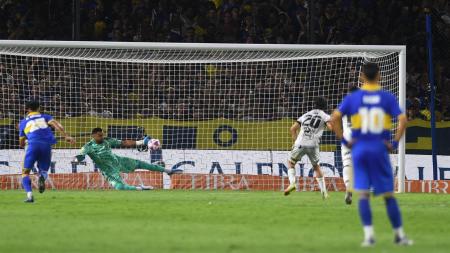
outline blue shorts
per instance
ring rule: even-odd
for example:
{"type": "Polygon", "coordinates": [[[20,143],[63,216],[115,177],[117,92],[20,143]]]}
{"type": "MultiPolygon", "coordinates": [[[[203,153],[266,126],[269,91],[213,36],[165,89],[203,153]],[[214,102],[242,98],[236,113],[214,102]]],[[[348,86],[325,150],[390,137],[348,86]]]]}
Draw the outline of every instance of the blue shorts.
{"type": "Polygon", "coordinates": [[[29,169],[31,170],[34,166],[34,165],[37,161],[37,166],[40,172],[41,171],[48,171],[50,167],[51,163],[51,157],[52,145],[47,143],[30,143],[27,147],[25,153],[24,165],[24,169],[29,169]]]}
{"type": "Polygon", "coordinates": [[[375,195],[392,192],[394,191],[394,181],[393,172],[387,148],[383,142],[377,141],[357,141],[352,148],[352,156],[354,171],[354,189],[357,191],[367,191],[373,188],[375,195]]]}

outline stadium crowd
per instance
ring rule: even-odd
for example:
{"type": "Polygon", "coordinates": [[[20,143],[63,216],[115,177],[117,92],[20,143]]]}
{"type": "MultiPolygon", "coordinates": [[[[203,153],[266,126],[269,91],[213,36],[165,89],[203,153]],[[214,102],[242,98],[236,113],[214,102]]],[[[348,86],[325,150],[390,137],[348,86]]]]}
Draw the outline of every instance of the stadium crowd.
{"type": "MultiPolygon", "coordinates": [[[[435,75],[437,91],[436,108],[438,120],[450,120],[450,66],[448,42],[450,35],[450,4],[445,0],[428,1],[350,0],[316,0],[311,8],[306,0],[272,0],[268,1],[246,0],[201,0],[197,1],[181,0],[131,0],[127,1],[111,0],[81,0],[81,17],[80,40],[132,41],[258,43],[307,43],[332,44],[407,44],[407,106],[409,118],[430,119],[429,100],[430,86],[428,80],[426,59],[424,6],[437,12],[436,31],[442,35],[435,40],[435,48],[441,50],[435,56],[435,75]],[[311,39],[307,30],[311,21],[314,28],[311,39]],[[307,15],[309,10],[313,10],[314,15],[310,22],[307,15]]],[[[218,106],[208,109],[212,114],[204,117],[255,118],[250,110],[257,110],[253,114],[262,115],[265,109],[269,119],[293,115],[293,110],[303,98],[301,85],[296,85],[296,78],[283,73],[276,73],[271,76],[261,76],[255,84],[234,90],[246,90],[242,98],[226,87],[211,89],[215,84],[199,69],[184,69],[195,79],[159,80],[151,84],[146,78],[161,70],[161,66],[150,66],[149,73],[128,77],[132,82],[125,85],[125,94],[109,95],[100,89],[98,94],[84,94],[87,88],[76,86],[77,82],[84,79],[83,86],[94,85],[98,72],[79,77],[72,77],[70,69],[50,64],[46,69],[36,70],[40,65],[36,59],[23,59],[20,64],[8,63],[6,57],[0,66],[2,77],[2,97],[10,100],[9,106],[17,105],[22,96],[41,96],[51,102],[53,108],[48,108],[68,117],[82,113],[119,115],[130,115],[124,112],[114,112],[105,108],[99,112],[92,108],[117,102],[123,103],[125,110],[139,110],[142,115],[152,114],[179,119],[197,119],[200,109],[218,97],[223,101],[215,104],[228,106],[218,106]],[[144,90],[149,97],[159,94],[158,103],[144,106],[132,101],[148,101],[152,99],[135,99],[135,90],[144,90]],[[192,94],[202,94],[203,100],[192,98],[192,94]],[[264,105],[258,109],[246,105],[257,104],[264,105]],[[70,98],[65,97],[61,89],[70,93],[70,98]],[[265,90],[268,95],[254,95],[265,90]],[[203,90],[200,92],[188,92],[189,89],[203,90]],[[232,96],[236,97],[232,102],[226,100],[232,96]],[[265,101],[249,101],[253,98],[265,101]],[[40,71],[39,78],[33,77],[40,71]],[[233,101],[240,101],[236,106],[233,101]],[[37,88],[42,86],[54,88],[37,88]],[[272,104],[280,105],[275,108],[272,104]]],[[[22,0],[18,1],[0,0],[0,12],[5,21],[0,24],[0,37],[4,39],[48,39],[71,40],[71,9],[66,7],[73,1],[50,1],[42,5],[40,1],[22,0]]],[[[0,113],[5,113],[17,110],[15,106],[0,113]]],[[[144,72],[135,66],[136,73],[144,72]]]]}

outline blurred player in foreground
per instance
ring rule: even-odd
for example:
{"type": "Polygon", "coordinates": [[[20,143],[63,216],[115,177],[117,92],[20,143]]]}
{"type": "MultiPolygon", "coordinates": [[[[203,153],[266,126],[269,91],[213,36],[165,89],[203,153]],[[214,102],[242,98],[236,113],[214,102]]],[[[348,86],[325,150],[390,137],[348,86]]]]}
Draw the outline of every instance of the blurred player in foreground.
{"type": "MultiPolygon", "coordinates": [[[[351,151],[346,145],[342,144],[341,147],[341,153],[343,169],[343,179],[346,189],[345,199],[345,203],[349,205],[352,204],[352,193],[353,187],[352,183],[353,177],[353,166],[352,162],[351,151]]],[[[342,119],[343,136],[346,140],[350,140],[352,135],[351,128],[351,123],[347,116],[343,116],[342,119]]],[[[359,89],[357,86],[352,86],[348,92],[351,93],[359,89]]]]}
{"type": "Polygon", "coordinates": [[[62,125],[47,114],[41,114],[39,111],[40,106],[38,101],[30,101],[26,103],[25,107],[27,114],[26,118],[20,121],[19,126],[19,144],[23,149],[26,145],[25,152],[25,157],[22,172],[22,185],[27,194],[26,203],[34,203],[34,198],[32,192],[30,173],[33,168],[35,163],[37,163],[39,179],[38,180],[38,184],[39,192],[42,193],[45,191],[45,182],[48,176],[48,172],[51,162],[51,157],[52,145],[56,144],[56,139],[50,127],[50,126],[62,133],[66,141],[74,145],[75,140],[66,133],[62,125]]]}
{"type": "Polygon", "coordinates": [[[406,116],[401,111],[394,95],[381,89],[379,68],[377,64],[368,62],[362,67],[362,78],[363,84],[360,90],[346,96],[332,116],[332,126],[338,138],[342,139],[342,143],[351,149],[354,172],[354,189],[359,192],[359,211],[364,230],[364,236],[363,247],[374,246],[375,240],[370,203],[370,190],[372,187],[375,195],[383,195],[388,215],[395,234],[394,242],[399,245],[411,245],[412,241],[407,238],[403,230],[400,210],[393,193],[394,189],[394,178],[388,152],[396,149],[406,127],[406,116]],[[352,131],[351,139],[342,138],[341,117],[346,116],[351,117],[352,131]],[[389,140],[391,135],[390,130],[392,126],[392,118],[398,118],[398,125],[394,139],[390,144],[389,140]]]}
{"type": "Polygon", "coordinates": [[[104,137],[104,134],[101,128],[94,128],[92,131],[92,140],[85,144],[81,150],[81,153],[75,157],[74,162],[82,162],[87,154],[100,169],[103,175],[111,185],[114,188],[118,190],[151,190],[152,186],[146,186],[142,185],[138,186],[132,186],[125,183],[119,173],[127,173],[135,171],[137,169],[142,169],[152,171],[167,172],[165,173],[172,174],[172,169],[167,169],[159,165],[147,163],[139,160],[119,156],[112,153],[111,148],[122,147],[132,147],[144,145],[147,145],[153,141],[150,138],[146,137],[142,140],[138,141],[130,140],[120,140],[112,138],[104,137]]]}
{"type": "Polygon", "coordinates": [[[323,111],[327,109],[327,103],[325,99],[319,96],[315,101],[315,109],[308,112],[303,115],[291,126],[290,131],[294,144],[288,160],[288,176],[290,184],[284,191],[284,195],[286,196],[296,189],[295,164],[305,155],[307,155],[316,173],[316,177],[323,199],[328,198],[328,195],[325,182],[324,177],[319,164],[320,155],[319,144],[324,130],[327,126],[331,129],[329,124],[330,116],[323,111]]]}

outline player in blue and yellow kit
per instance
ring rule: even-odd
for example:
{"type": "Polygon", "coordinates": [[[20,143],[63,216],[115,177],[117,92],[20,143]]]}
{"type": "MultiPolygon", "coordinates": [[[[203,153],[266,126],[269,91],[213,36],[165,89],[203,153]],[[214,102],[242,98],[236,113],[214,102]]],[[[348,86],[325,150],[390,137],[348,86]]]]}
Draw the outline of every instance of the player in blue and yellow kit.
{"type": "Polygon", "coordinates": [[[26,118],[22,120],[19,125],[19,144],[21,147],[25,147],[25,157],[22,172],[22,185],[27,194],[27,198],[25,202],[30,203],[34,202],[31,184],[30,173],[36,162],[37,164],[39,175],[38,186],[39,184],[39,192],[43,193],[45,190],[45,181],[48,175],[48,170],[50,166],[52,145],[56,144],[56,139],[50,127],[50,126],[63,134],[66,141],[72,144],[76,141],[64,131],[63,126],[49,115],[39,113],[39,103],[35,101],[26,102],[25,108],[27,112],[26,118]]]}
{"type": "Polygon", "coordinates": [[[396,99],[392,94],[381,89],[379,82],[380,78],[379,68],[377,64],[368,62],[362,67],[362,78],[363,84],[361,89],[346,96],[338,108],[333,114],[331,118],[333,129],[338,138],[342,139],[343,144],[351,149],[354,171],[354,188],[359,194],[359,212],[364,228],[365,237],[362,246],[371,246],[375,244],[370,203],[370,190],[373,189],[374,195],[383,195],[385,200],[388,215],[395,233],[395,243],[401,245],[411,245],[412,241],[408,239],[403,232],[401,214],[396,200],[393,194],[394,188],[394,178],[388,152],[397,149],[399,141],[404,133],[406,126],[406,116],[402,112],[396,99]],[[342,137],[341,116],[348,116],[351,120],[352,130],[351,141],[342,137]],[[393,117],[398,119],[398,125],[394,140],[390,142],[392,122],[393,117]]]}

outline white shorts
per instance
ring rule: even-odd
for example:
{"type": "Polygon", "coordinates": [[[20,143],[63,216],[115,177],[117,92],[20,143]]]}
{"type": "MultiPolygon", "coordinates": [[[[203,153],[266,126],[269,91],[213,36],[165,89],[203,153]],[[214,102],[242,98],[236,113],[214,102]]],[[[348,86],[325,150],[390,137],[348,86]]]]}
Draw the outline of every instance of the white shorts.
{"type": "Polygon", "coordinates": [[[296,163],[305,155],[307,155],[312,165],[314,166],[319,164],[320,156],[319,146],[313,147],[301,147],[303,146],[298,147],[294,145],[291,152],[290,153],[289,161],[290,161],[295,164],[296,163]]]}

